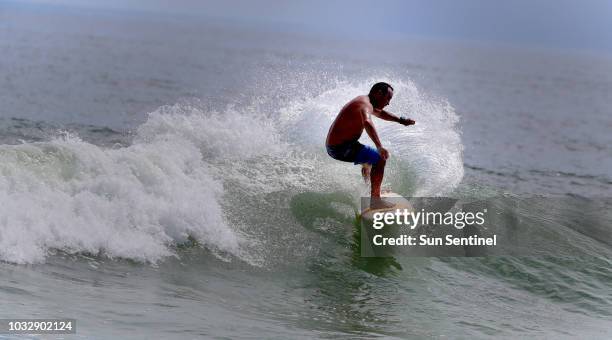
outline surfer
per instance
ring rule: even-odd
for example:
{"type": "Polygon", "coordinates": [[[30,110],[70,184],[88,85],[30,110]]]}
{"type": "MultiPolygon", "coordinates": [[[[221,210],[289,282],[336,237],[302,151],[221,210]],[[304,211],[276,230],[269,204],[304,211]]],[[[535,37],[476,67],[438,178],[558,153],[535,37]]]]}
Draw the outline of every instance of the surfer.
{"type": "Polygon", "coordinates": [[[365,180],[371,180],[371,206],[382,207],[392,206],[380,199],[381,186],[384,174],[384,170],[389,153],[382,145],[370,116],[372,115],[384,120],[397,122],[406,126],[415,124],[415,120],[399,117],[382,109],[389,104],[393,96],[393,88],[388,83],[380,82],[373,85],[368,95],[361,95],[348,102],[341,110],[330,127],[326,141],[327,153],[335,159],[356,164],[362,164],[362,174],[365,180]],[[364,129],[375,145],[376,149],[358,142],[364,129]]]}

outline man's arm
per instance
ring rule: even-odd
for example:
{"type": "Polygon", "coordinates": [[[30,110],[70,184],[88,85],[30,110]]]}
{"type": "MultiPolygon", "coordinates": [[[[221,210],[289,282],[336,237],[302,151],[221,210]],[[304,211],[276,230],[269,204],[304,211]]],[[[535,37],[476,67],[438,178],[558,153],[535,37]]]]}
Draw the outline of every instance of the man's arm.
{"type": "Polygon", "coordinates": [[[381,119],[389,121],[397,122],[403,125],[411,125],[415,124],[415,121],[410,119],[404,118],[399,117],[391,113],[381,109],[381,110],[377,109],[373,109],[373,110],[372,114],[381,119]]]}
{"type": "Polygon", "coordinates": [[[373,123],[368,113],[368,110],[364,108],[360,111],[365,129],[368,135],[372,140],[384,159],[388,159],[388,151],[384,148],[383,148],[376,131],[373,123]]]}

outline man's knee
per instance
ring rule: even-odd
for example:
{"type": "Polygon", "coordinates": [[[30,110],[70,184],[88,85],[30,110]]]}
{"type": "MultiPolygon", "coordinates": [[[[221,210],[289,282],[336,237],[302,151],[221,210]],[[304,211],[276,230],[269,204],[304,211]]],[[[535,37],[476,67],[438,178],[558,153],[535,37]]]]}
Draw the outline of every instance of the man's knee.
{"type": "Polygon", "coordinates": [[[376,162],[377,163],[373,165],[376,167],[385,167],[386,163],[386,160],[384,158],[380,157],[380,159],[376,162]]]}

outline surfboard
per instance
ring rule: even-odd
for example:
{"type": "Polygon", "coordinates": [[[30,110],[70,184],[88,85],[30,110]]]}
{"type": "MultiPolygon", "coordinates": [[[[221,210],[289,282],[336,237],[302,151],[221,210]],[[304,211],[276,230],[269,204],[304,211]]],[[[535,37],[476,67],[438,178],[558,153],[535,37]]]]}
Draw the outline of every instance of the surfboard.
{"type": "Polygon", "coordinates": [[[412,212],[414,209],[410,202],[401,196],[401,195],[391,191],[381,192],[381,196],[383,199],[387,198],[387,202],[395,204],[391,207],[374,209],[369,208],[364,210],[361,215],[362,219],[373,220],[373,214],[379,212],[385,212],[394,211],[397,209],[407,209],[412,212]]]}

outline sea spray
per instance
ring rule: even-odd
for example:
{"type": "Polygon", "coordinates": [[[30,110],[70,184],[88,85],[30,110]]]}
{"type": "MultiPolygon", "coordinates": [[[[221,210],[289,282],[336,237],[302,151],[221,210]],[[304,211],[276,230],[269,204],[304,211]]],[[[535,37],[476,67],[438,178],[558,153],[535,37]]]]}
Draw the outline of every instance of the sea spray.
{"type": "MultiPolygon", "coordinates": [[[[280,110],[279,130],[283,131],[286,139],[315,150],[322,149],[328,129],[336,115],[345,104],[356,96],[367,94],[371,85],[378,81],[388,81],[394,88],[394,96],[387,110],[401,116],[407,116],[417,121],[416,125],[407,127],[375,118],[373,119],[382,143],[391,152],[391,158],[387,166],[391,168],[399,163],[406,168],[399,171],[388,171],[386,182],[401,182],[393,178],[404,175],[408,172],[415,175],[413,192],[401,192],[405,195],[422,196],[444,196],[452,192],[463,178],[463,148],[459,128],[459,118],[454,109],[446,100],[429,96],[418,89],[411,80],[389,79],[377,77],[357,82],[342,81],[334,88],[309,99],[297,99],[280,110]]],[[[360,139],[363,144],[374,145],[364,131],[360,139]]]]}

